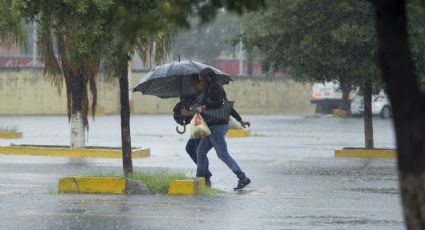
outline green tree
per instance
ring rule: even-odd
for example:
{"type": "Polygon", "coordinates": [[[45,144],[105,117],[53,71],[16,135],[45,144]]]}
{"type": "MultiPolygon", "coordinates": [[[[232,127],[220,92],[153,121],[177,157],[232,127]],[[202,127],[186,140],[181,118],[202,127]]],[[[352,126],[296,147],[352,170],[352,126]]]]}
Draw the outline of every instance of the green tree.
{"type": "MultiPolygon", "coordinates": [[[[23,21],[30,22],[34,21],[37,25],[39,51],[44,59],[44,74],[60,90],[65,81],[67,100],[67,111],[70,124],[71,147],[79,148],[85,146],[85,128],[88,128],[88,112],[90,105],[88,94],[92,94],[91,108],[94,117],[97,101],[96,81],[100,60],[104,54],[104,47],[108,38],[105,27],[109,22],[104,17],[113,1],[64,1],[19,0],[15,1],[7,1],[8,5],[2,5],[2,11],[8,11],[20,25],[23,21]],[[57,54],[53,51],[57,48],[57,54]]],[[[7,36],[11,39],[16,39],[18,35],[14,36],[7,36]]],[[[6,17],[2,23],[7,23],[8,18],[6,17]]]]}
{"type": "Polygon", "coordinates": [[[130,109],[129,102],[129,93],[128,74],[129,64],[135,51],[137,51],[142,59],[146,63],[152,56],[156,64],[162,61],[168,54],[171,38],[174,32],[173,24],[164,17],[163,2],[159,1],[118,1],[114,10],[111,16],[114,22],[110,25],[111,35],[111,39],[109,45],[109,51],[105,57],[106,76],[118,79],[120,88],[120,102],[122,151],[123,155],[123,167],[124,173],[127,177],[133,173],[131,150],[130,109]]]}
{"type": "Polygon", "coordinates": [[[375,52],[376,53],[372,11],[367,2],[359,1],[333,1],[329,0],[321,1],[298,0],[294,1],[284,0],[270,0],[266,10],[245,16],[249,20],[244,20],[245,31],[241,36],[244,41],[252,47],[257,46],[265,58],[263,67],[266,71],[270,69],[276,71],[287,67],[291,75],[298,80],[315,82],[338,81],[343,91],[344,98],[347,102],[344,108],[349,109],[349,103],[347,99],[350,88],[360,88],[364,95],[365,109],[364,115],[365,133],[365,148],[374,148],[371,106],[371,100],[373,89],[379,87],[378,70],[374,62],[375,52]]]}

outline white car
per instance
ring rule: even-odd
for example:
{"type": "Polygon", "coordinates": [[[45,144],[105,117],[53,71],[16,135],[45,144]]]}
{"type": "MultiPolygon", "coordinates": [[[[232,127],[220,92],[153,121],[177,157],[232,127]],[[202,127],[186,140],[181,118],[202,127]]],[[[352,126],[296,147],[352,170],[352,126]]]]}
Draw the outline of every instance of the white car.
{"type": "MultiPolygon", "coordinates": [[[[316,113],[329,114],[335,109],[339,108],[342,103],[342,96],[343,96],[342,92],[339,88],[339,83],[335,81],[336,82],[314,83],[312,89],[312,96],[311,103],[316,105],[316,113]]],[[[351,91],[348,96],[348,98],[350,101],[353,94],[353,91],[351,91]]]]}
{"type": "MultiPolygon", "coordinates": [[[[372,98],[372,114],[375,115],[379,115],[383,118],[389,118],[392,116],[392,112],[390,103],[388,98],[385,93],[381,90],[379,94],[377,95],[373,95],[372,98]]],[[[351,106],[351,114],[355,115],[359,115],[363,114],[364,110],[363,96],[356,94],[354,94],[352,99],[351,106]]]]}

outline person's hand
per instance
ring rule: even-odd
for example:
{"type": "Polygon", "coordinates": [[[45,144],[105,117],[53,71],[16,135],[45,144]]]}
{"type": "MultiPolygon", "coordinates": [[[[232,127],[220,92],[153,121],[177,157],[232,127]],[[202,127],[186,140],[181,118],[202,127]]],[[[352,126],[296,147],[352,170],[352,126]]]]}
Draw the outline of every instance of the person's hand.
{"type": "Polygon", "coordinates": [[[200,106],[196,108],[196,110],[197,112],[202,113],[204,110],[203,106],[200,106]]]}
{"type": "Polygon", "coordinates": [[[246,128],[251,126],[251,122],[242,120],[241,119],[240,123],[243,128],[246,128]]]}

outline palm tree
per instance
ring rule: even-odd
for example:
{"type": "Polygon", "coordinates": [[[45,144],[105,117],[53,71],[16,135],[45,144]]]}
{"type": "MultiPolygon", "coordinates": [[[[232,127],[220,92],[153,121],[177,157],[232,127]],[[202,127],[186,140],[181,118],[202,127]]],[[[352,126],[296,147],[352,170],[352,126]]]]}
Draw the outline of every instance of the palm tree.
{"type": "Polygon", "coordinates": [[[81,18],[81,22],[75,21],[71,24],[69,20],[65,20],[62,15],[58,15],[58,17],[50,20],[42,16],[39,21],[38,33],[38,37],[40,53],[44,59],[44,74],[58,89],[62,88],[63,82],[65,82],[67,99],[67,112],[70,125],[71,148],[81,148],[85,146],[85,129],[88,128],[88,112],[90,104],[88,97],[88,91],[92,94],[91,108],[93,117],[95,113],[97,101],[97,93],[96,82],[102,51],[98,44],[102,44],[101,37],[91,40],[90,44],[83,45],[90,50],[76,50],[75,46],[82,43],[82,38],[93,35],[87,30],[82,31],[80,27],[91,26],[89,22],[81,18]],[[54,47],[57,47],[57,56],[54,52],[54,47]]]}
{"type": "Polygon", "coordinates": [[[34,21],[37,27],[39,51],[44,60],[44,75],[60,91],[65,81],[67,100],[67,112],[70,123],[71,143],[71,148],[80,148],[85,146],[85,129],[88,129],[88,111],[90,106],[94,117],[97,100],[96,80],[100,62],[108,36],[106,36],[105,25],[111,23],[103,18],[107,12],[103,3],[96,1],[45,1],[39,0],[18,2],[10,0],[3,0],[0,8],[0,12],[3,16],[0,20],[0,38],[1,44],[10,47],[14,45],[25,45],[27,36],[23,29],[25,21],[34,21]],[[92,93],[92,100],[90,104],[88,94],[92,93]]]}

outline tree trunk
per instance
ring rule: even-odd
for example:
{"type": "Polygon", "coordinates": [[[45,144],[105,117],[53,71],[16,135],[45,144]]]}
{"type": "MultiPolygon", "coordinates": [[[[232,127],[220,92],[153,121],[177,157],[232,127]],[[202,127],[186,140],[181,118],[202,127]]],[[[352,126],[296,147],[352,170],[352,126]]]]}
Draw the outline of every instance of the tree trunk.
{"type": "Polygon", "coordinates": [[[85,148],[85,132],[83,119],[82,114],[82,97],[83,99],[82,90],[84,89],[84,85],[83,78],[76,74],[72,74],[70,79],[71,83],[71,106],[70,129],[70,136],[71,148],[85,148]]]}
{"type": "Polygon", "coordinates": [[[371,79],[368,79],[366,83],[364,85],[364,129],[365,137],[365,148],[368,149],[373,149],[374,147],[373,129],[372,110],[372,83],[371,79]]]}
{"type": "Polygon", "coordinates": [[[121,72],[122,74],[119,79],[120,91],[120,97],[121,111],[120,109],[121,117],[121,135],[122,143],[123,165],[123,170],[126,177],[132,175],[133,171],[132,159],[131,152],[131,144],[130,121],[130,115],[129,94],[128,71],[128,62],[126,61],[122,65],[121,72]]]}
{"type": "Polygon", "coordinates": [[[342,97],[342,102],[340,106],[341,108],[342,109],[344,110],[349,114],[351,110],[350,106],[351,104],[351,102],[349,98],[348,99],[351,89],[350,85],[341,83],[342,97]]]}
{"type": "Polygon", "coordinates": [[[397,145],[397,153],[402,203],[406,225],[408,230],[419,229],[425,229],[425,143],[425,98],[424,94],[420,92],[417,78],[411,56],[408,44],[406,6],[405,0],[374,0],[376,27],[378,38],[378,62],[384,82],[391,101],[397,145]]]}

